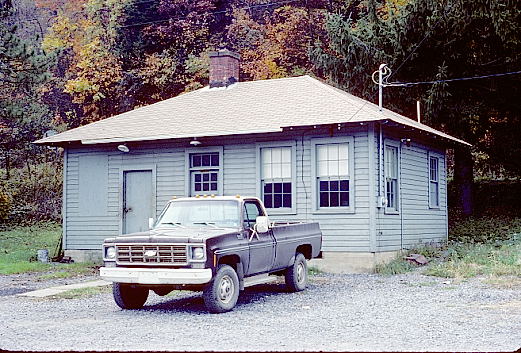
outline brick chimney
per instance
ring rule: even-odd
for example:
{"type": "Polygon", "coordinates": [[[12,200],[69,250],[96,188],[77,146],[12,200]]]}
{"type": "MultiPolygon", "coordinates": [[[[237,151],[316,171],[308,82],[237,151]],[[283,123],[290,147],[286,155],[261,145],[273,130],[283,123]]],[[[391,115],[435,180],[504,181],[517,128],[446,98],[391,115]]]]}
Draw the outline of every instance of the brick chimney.
{"type": "Polygon", "coordinates": [[[232,52],[226,49],[221,49],[217,51],[213,51],[209,53],[210,62],[209,77],[209,82],[210,88],[217,87],[226,87],[234,83],[239,81],[239,68],[240,56],[238,53],[232,52]]]}

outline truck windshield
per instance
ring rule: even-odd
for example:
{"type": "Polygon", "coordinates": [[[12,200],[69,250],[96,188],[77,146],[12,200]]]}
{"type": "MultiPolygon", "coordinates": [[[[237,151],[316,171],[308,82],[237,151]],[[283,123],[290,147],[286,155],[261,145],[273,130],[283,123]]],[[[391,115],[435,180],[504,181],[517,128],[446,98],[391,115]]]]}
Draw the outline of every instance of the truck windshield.
{"type": "Polygon", "coordinates": [[[161,215],[155,227],[171,226],[188,227],[198,226],[221,227],[239,227],[239,219],[238,202],[230,200],[194,200],[192,201],[177,201],[171,202],[161,215]]]}

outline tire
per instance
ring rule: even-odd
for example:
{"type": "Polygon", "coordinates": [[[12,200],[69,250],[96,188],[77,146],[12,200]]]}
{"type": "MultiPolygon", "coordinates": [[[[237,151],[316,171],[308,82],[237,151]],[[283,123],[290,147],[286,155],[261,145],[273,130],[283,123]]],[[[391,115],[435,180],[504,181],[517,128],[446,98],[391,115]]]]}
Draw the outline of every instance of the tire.
{"type": "Polygon", "coordinates": [[[142,308],[147,299],[149,294],[149,290],[147,288],[134,286],[129,284],[121,283],[113,283],[113,293],[114,299],[116,303],[120,308],[125,309],[137,309],[142,308]]]}
{"type": "Polygon", "coordinates": [[[233,309],[237,302],[239,294],[239,280],[236,272],[230,265],[220,265],[215,276],[209,284],[205,288],[203,292],[203,297],[206,308],[213,313],[221,313],[229,311],[233,309]]]}
{"type": "Polygon", "coordinates": [[[293,265],[287,268],[285,272],[285,282],[287,287],[290,292],[296,292],[304,290],[306,288],[308,280],[307,265],[306,259],[302,253],[297,253],[295,257],[295,261],[293,265]]]}

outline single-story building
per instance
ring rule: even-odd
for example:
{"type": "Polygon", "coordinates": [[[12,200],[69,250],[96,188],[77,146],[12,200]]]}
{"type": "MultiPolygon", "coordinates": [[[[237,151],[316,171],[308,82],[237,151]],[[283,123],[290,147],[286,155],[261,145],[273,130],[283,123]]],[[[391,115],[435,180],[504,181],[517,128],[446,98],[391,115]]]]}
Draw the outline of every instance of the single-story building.
{"type": "Polygon", "coordinates": [[[314,260],[316,266],[333,271],[357,271],[370,269],[378,262],[392,257],[397,251],[421,243],[447,240],[447,206],[446,147],[465,142],[416,121],[377,106],[308,76],[247,82],[239,82],[239,58],[237,54],[223,50],[211,53],[210,86],[36,141],[37,144],[64,147],[63,214],[63,244],[66,254],[78,260],[100,257],[103,238],[148,229],[148,218],[157,216],[168,200],[174,197],[210,194],[256,196],[263,199],[272,220],[318,221],[323,232],[322,259],[314,260]]]}

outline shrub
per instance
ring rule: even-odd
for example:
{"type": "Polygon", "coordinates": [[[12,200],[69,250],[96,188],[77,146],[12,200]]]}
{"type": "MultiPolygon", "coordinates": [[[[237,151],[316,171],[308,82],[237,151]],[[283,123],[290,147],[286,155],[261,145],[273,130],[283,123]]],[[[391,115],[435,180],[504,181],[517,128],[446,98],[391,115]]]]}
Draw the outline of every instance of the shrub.
{"type": "Polygon", "coordinates": [[[495,216],[493,217],[471,217],[467,219],[462,219],[456,224],[452,225],[449,234],[449,240],[454,242],[465,243],[492,243],[509,239],[513,233],[521,233],[521,218],[517,218],[505,216],[495,216]]]}
{"type": "Polygon", "coordinates": [[[0,188],[0,222],[6,220],[8,217],[10,212],[11,204],[10,198],[8,197],[7,193],[0,188]]]}

